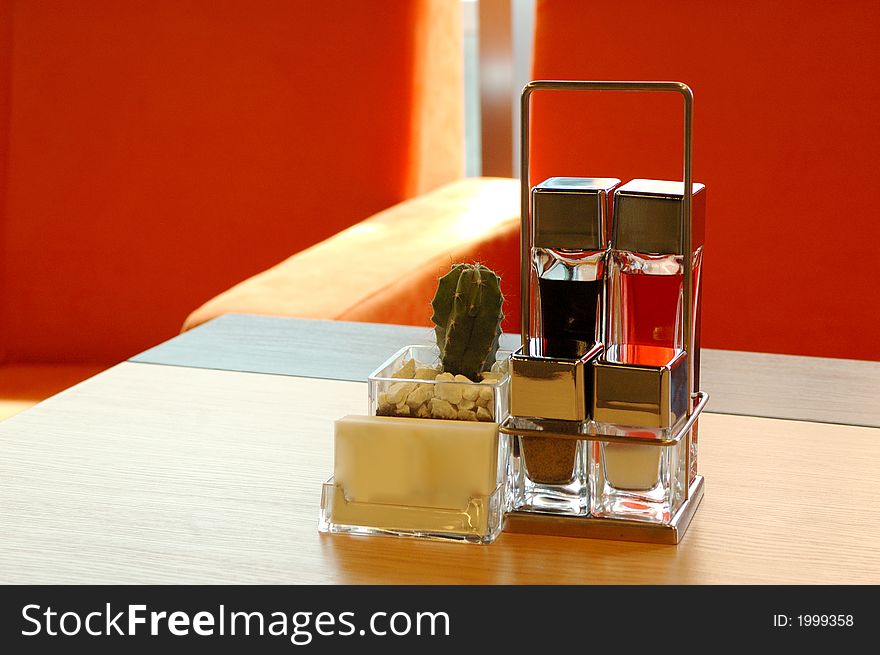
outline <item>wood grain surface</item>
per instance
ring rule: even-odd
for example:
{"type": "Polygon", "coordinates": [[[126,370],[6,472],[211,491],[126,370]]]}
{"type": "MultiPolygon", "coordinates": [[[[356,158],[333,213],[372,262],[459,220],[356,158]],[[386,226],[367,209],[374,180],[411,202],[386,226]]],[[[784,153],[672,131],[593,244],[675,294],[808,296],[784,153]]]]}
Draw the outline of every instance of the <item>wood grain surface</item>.
{"type": "Polygon", "coordinates": [[[366,411],[366,387],[361,383],[131,363],[124,363],[0,424],[0,583],[880,583],[880,514],[873,509],[880,482],[880,429],[708,414],[701,421],[701,468],[707,483],[706,497],[679,547],[504,534],[490,547],[406,539],[317,534],[320,487],[332,470],[332,419],[345,414],[366,411]]]}
{"type": "Polygon", "coordinates": [[[702,385],[710,394],[709,411],[720,413],[880,427],[880,362],[705,349],[701,354],[702,385]]]}
{"type": "MultiPolygon", "coordinates": [[[[430,329],[406,326],[229,314],[198,327],[133,358],[137,362],[356,381],[362,381],[394,352],[406,344],[432,343],[433,333],[430,329]]],[[[710,394],[709,412],[880,427],[880,362],[874,362],[704,349],[702,355],[702,385],[710,394]]],[[[503,345],[511,350],[519,346],[519,336],[505,334],[503,345]]]]}

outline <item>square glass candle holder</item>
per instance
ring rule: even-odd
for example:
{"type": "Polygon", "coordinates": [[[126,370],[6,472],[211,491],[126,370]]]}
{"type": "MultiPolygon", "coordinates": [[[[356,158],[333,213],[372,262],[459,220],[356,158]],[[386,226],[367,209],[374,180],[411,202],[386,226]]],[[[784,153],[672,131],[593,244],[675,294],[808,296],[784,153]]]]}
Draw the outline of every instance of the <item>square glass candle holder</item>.
{"type": "Polygon", "coordinates": [[[509,437],[499,434],[497,419],[502,420],[507,416],[509,377],[504,367],[505,353],[498,355],[497,378],[480,382],[430,380],[426,369],[439,368],[439,355],[435,347],[409,346],[396,353],[369,378],[370,416],[348,416],[335,423],[334,475],[323,487],[319,529],[324,532],[395,535],[490,544],[500,533],[508,505],[509,437]],[[422,377],[393,377],[402,373],[411,376],[419,370],[422,377]]]}

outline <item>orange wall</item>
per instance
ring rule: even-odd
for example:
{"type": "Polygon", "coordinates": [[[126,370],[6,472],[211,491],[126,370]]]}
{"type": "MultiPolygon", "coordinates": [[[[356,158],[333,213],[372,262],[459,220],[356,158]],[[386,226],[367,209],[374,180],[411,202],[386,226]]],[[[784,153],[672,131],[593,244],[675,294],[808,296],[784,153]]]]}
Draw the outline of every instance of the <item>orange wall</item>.
{"type": "MultiPolygon", "coordinates": [[[[461,173],[461,151],[452,147],[426,164],[415,143],[430,140],[414,126],[419,67],[425,60],[423,33],[438,22],[453,25],[457,5],[429,0],[384,0],[383,2],[290,2],[285,0],[78,0],[77,2],[3,2],[11,17],[12,45],[0,45],[0,63],[10,62],[11,80],[0,71],[0,134],[9,134],[1,248],[4,261],[1,334],[7,358],[24,361],[117,361],[176,333],[189,311],[225,288],[373,213],[461,173]],[[11,96],[10,116],[3,118],[4,99],[11,96]],[[432,177],[424,168],[432,164],[441,172],[432,177]]],[[[438,82],[454,88],[461,51],[442,43],[446,65],[432,61],[438,82]]],[[[444,128],[453,133],[461,127],[450,119],[444,128]]],[[[453,110],[458,97],[445,95],[453,110]]],[[[8,29],[10,16],[3,17],[0,27],[8,29]]]]}
{"type": "MultiPolygon", "coordinates": [[[[880,360],[880,291],[876,289],[880,235],[878,157],[880,146],[880,4],[874,0],[831,3],[799,0],[725,2],[630,0],[624,3],[590,3],[571,0],[538,0],[534,78],[682,80],[695,91],[695,178],[708,186],[704,290],[703,346],[727,349],[880,360]]],[[[681,100],[676,97],[611,94],[560,95],[553,93],[536,97],[533,112],[533,184],[553,174],[681,179],[681,100]]]]}
{"type": "Polygon", "coordinates": [[[6,218],[6,188],[8,152],[8,129],[11,86],[10,82],[12,41],[12,12],[13,4],[12,0],[0,0],[0,363],[6,358],[7,342],[2,338],[4,334],[5,312],[3,299],[6,295],[4,282],[6,262],[4,246],[6,218]]]}

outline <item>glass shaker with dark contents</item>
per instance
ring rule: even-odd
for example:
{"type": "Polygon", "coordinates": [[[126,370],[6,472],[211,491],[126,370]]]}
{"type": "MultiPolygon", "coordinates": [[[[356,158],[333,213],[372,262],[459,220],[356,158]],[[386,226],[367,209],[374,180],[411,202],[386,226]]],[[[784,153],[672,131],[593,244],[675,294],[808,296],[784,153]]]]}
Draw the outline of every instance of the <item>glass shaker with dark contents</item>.
{"type": "MultiPolygon", "coordinates": [[[[611,194],[620,181],[613,178],[552,177],[532,188],[533,241],[530,256],[533,288],[536,294],[535,300],[534,331],[541,356],[576,361],[591,350],[603,335],[605,280],[608,252],[608,221],[611,194]]],[[[586,490],[584,441],[538,437],[522,437],[520,443],[524,467],[525,507],[541,511],[581,512],[586,490]]]]}

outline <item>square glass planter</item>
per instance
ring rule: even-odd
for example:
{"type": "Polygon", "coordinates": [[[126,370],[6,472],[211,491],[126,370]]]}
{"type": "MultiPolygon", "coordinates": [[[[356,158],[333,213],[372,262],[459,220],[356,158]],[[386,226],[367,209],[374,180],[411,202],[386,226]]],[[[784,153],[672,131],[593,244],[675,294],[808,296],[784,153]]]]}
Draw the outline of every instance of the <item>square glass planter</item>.
{"type": "Polygon", "coordinates": [[[481,382],[429,378],[429,368],[439,368],[439,357],[436,348],[409,345],[394,355],[369,378],[370,416],[348,416],[336,421],[334,475],[323,487],[319,530],[329,533],[380,534],[485,543],[493,541],[502,529],[509,496],[508,485],[509,437],[499,434],[497,420],[507,416],[509,377],[503,364],[507,356],[500,354],[496,377],[481,382]]]}
{"type": "Polygon", "coordinates": [[[470,381],[460,376],[454,379],[435,379],[440,373],[440,358],[438,349],[434,346],[412,346],[403,347],[369,376],[369,409],[371,415],[463,420],[501,423],[508,414],[510,377],[508,371],[509,351],[499,350],[496,357],[495,371],[487,373],[489,379],[470,381]],[[403,369],[408,362],[412,362],[408,369],[403,369]]]}

